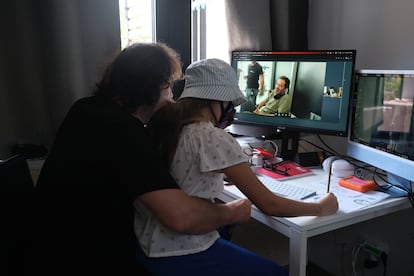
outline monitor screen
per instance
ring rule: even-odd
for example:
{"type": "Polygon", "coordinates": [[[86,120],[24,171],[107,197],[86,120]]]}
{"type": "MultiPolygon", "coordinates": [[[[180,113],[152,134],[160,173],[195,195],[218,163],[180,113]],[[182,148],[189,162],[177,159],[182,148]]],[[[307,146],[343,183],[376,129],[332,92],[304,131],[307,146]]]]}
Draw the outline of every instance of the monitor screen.
{"type": "Polygon", "coordinates": [[[396,181],[403,185],[410,184],[403,180],[414,181],[414,115],[413,110],[414,88],[414,71],[360,70],[355,73],[355,88],[351,122],[351,129],[348,144],[348,155],[356,159],[378,168],[388,173],[392,178],[389,182],[396,181]]]}
{"type": "Polygon", "coordinates": [[[233,125],[229,129],[230,133],[254,136],[265,136],[285,130],[342,136],[347,136],[353,71],[356,51],[352,50],[309,50],[307,51],[233,51],[231,64],[237,74],[240,89],[244,92],[249,101],[238,108],[233,125]]]}

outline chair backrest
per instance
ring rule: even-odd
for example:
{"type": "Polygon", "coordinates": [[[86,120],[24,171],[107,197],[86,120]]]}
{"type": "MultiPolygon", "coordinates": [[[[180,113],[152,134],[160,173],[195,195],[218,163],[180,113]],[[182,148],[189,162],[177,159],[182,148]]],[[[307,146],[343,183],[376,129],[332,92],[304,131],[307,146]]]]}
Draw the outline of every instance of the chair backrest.
{"type": "Polygon", "coordinates": [[[28,251],[30,247],[32,228],[32,214],[34,207],[34,186],[30,171],[27,162],[26,157],[22,155],[16,155],[0,162],[0,245],[0,275],[6,270],[6,275],[21,275],[26,268],[29,260],[28,251]]]}
{"type": "Polygon", "coordinates": [[[0,193],[19,193],[34,192],[34,187],[33,182],[29,168],[25,157],[21,155],[15,155],[7,159],[0,161],[0,193]]]}

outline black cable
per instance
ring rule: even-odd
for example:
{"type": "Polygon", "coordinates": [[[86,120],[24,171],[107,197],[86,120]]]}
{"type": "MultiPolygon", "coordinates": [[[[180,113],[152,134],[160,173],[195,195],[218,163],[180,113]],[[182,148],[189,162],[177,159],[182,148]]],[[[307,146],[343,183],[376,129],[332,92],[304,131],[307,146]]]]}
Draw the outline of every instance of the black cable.
{"type": "MultiPolygon", "coordinates": [[[[406,192],[408,198],[412,207],[414,208],[414,194],[412,190],[410,189],[408,189],[400,185],[391,183],[386,179],[384,174],[379,173],[375,170],[373,175],[374,181],[381,190],[385,192],[393,187],[394,187],[406,192]],[[378,176],[382,181],[386,183],[387,186],[384,187],[384,185],[378,185],[378,183],[375,179],[375,176],[378,176]]],[[[410,183],[410,187],[412,185],[411,181],[410,183]]]]}
{"type": "Polygon", "coordinates": [[[317,136],[320,141],[323,145],[329,149],[330,153],[334,153],[331,155],[339,155],[338,153],[325,142],[320,135],[321,134],[317,134],[317,136]]]}
{"type": "Polygon", "coordinates": [[[382,252],[380,258],[381,256],[381,260],[383,265],[384,270],[383,271],[383,275],[385,276],[387,271],[387,254],[384,252],[382,252]]]}
{"type": "MultiPolygon", "coordinates": [[[[325,151],[329,153],[331,155],[336,155],[336,153],[326,149],[327,148],[324,148],[306,139],[302,138],[300,138],[300,140],[306,142],[315,147],[323,151],[325,151]]],[[[326,147],[330,148],[329,146],[326,147]]]]}

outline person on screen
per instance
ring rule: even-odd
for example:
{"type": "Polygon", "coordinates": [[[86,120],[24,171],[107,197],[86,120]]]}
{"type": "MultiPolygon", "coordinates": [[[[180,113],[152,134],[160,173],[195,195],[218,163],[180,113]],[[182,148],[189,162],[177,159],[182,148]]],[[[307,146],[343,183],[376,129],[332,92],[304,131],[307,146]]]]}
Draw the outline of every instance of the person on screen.
{"type": "Polygon", "coordinates": [[[291,111],[292,97],[287,93],[289,92],[290,80],[285,76],[281,76],[277,81],[274,90],[270,91],[266,98],[261,102],[259,103],[254,111],[255,114],[262,115],[268,115],[272,116],[277,115],[285,115],[290,113],[291,111]]]}
{"type": "MultiPolygon", "coordinates": [[[[235,112],[235,107],[247,101],[237,85],[236,74],[230,65],[220,59],[207,59],[192,63],[185,72],[185,87],[177,103],[170,102],[155,113],[148,125],[149,130],[160,145],[161,154],[172,175],[182,189],[190,195],[199,197],[211,202],[224,190],[223,178],[224,174],[264,213],[268,215],[288,217],[306,215],[320,216],[333,214],[338,210],[338,203],[336,197],[330,193],[314,204],[291,200],[275,195],[261,183],[248,165],[247,159],[236,139],[222,129],[232,123],[235,112]]],[[[196,275],[203,271],[207,275],[286,275],[285,271],[278,265],[232,243],[221,237],[217,231],[198,235],[176,233],[161,225],[148,208],[136,201],[136,234],[140,242],[142,251],[138,253],[140,262],[144,263],[149,271],[157,275],[167,274],[178,275],[185,266],[188,275],[196,275]]]]}
{"type": "Polygon", "coordinates": [[[172,231],[197,234],[207,233],[228,224],[249,222],[252,203],[248,200],[235,201],[219,205],[189,195],[181,190],[164,166],[160,166],[160,154],[156,151],[157,147],[145,126],[155,111],[172,97],[171,86],[174,80],[182,78],[181,62],[176,51],[161,43],[136,43],[122,50],[108,66],[97,85],[94,95],[80,99],[74,103],[60,127],[53,146],[43,166],[36,186],[37,202],[33,247],[34,275],[139,275],[136,257],[137,241],[134,231],[134,201],[139,202],[157,216],[157,221],[172,231]]]}
{"type": "Polygon", "coordinates": [[[248,71],[246,77],[245,75],[246,83],[246,87],[245,91],[247,99],[248,102],[254,106],[256,106],[256,103],[257,95],[263,95],[264,83],[264,77],[263,68],[257,61],[253,60],[248,66],[248,71]]]}

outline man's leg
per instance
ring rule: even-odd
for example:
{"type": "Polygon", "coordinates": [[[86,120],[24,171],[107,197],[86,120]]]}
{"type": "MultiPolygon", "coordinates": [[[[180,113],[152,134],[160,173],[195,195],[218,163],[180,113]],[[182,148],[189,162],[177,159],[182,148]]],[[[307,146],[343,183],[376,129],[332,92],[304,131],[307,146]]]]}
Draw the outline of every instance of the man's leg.
{"type": "Polygon", "coordinates": [[[256,106],[256,100],[258,92],[258,89],[250,88],[246,88],[246,92],[245,90],[247,100],[254,106],[256,106]]]}

